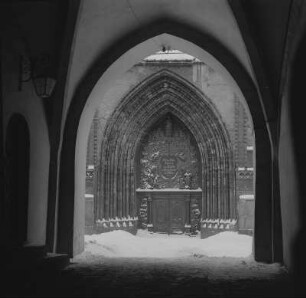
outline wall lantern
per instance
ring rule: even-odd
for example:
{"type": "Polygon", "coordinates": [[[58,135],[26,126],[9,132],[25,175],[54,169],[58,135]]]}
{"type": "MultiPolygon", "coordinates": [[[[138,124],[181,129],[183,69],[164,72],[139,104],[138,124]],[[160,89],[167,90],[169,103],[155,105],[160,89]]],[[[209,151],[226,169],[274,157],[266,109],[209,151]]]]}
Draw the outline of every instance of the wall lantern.
{"type": "Polygon", "coordinates": [[[33,84],[35,92],[37,96],[43,99],[49,98],[52,96],[56,81],[53,77],[49,75],[50,69],[50,59],[48,55],[44,54],[39,56],[35,58],[30,59],[24,55],[20,56],[20,60],[19,83],[19,91],[23,90],[22,89],[22,84],[31,80],[33,84]]]}

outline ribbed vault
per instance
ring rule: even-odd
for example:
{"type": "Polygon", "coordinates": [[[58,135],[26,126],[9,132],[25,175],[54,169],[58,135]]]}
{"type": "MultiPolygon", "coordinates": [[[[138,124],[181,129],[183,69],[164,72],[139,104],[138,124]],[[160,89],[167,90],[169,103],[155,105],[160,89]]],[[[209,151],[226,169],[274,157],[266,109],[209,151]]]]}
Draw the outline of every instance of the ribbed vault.
{"type": "Polygon", "coordinates": [[[180,119],[191,133],[196,141],[199,149],[201,161],[202,214],[202,218],[212,218],[231,219],[236,218],[235,182],[233,154],[229,136],[218,112],[207,97],[193,85],[168,70],[163,70],[148,78],[133,89],[130,93],[125,96],[108,121],[104,133],[101,150],[101,161],[98,176],[98,193],[95,212],[96,219],[120,218],[129,216],[133,217],[137,216],[136,197],[136,153],[141,139],[159,119],[169,113],[180,119]]]}

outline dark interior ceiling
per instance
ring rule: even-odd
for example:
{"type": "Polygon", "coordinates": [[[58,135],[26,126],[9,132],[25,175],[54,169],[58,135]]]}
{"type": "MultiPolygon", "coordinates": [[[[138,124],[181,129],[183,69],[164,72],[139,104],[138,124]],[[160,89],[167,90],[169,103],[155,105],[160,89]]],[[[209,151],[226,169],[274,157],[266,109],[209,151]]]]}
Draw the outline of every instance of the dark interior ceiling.
{"type": "Polygon", "coordinates": [[[241,0],[241,5],[244,11],[248,24],[250,34],[251,34],[257,48],[259,55],[262,60],[264,70],[266,73],[275,104],[277,104],[277,100],[279,89],[279,82],[281,74],[282,64],[284,54],[290,10],[292,4],[292,0],[241,0]]]}
{"type": "MultiPolygon", "coordinates": [[[[257,51],[263,72],[264,77],[261,86],[270,90],[275,108],[278,109],[279,101],[279,83],[281,76],[282,62],[284,58],[284,54],[290,11],[293,0],[228,0],[231,6],[239,24],[244,39],[251,39],[254,45],[252,49],[247,45],[253,65],[258,63],[252,59],[252,51],[257,51]],[[238,20],[242,13],[245,22],[238,20]]],[[[10,8],[1,10],[7,13],[0,13],[1,17],[1,28],[7,24],[12,24],[12,15],[8,11],[20,19],[25,21],[26,26],[17,24],[22,31],[27,31],[27,42],[31,52],[43,51],[47,50],[51,53],[53,62],[53,71],[55,75],[58,74],[62,61],[61,61],[63,42],[66,37],[65,28],[70,7],[72,2],[67,0],[60,0],[18,1],[4,1],[0,3],[0,7],[10,8]],[[43,9],[43,15],[37,15],[37,19],[35,22],[25,19],[32,16],[26,12],[38,6],[48,6],[49,9],[43,9]],[[39,24],[45,24],[45,28],[36,25],[39,24]]],[[[48,121],[50,121],[53,108],[46,104],[46,109],[48,121]]],[[[256,74],[261,81],[261,75],[258,71],[256,74]]],[[[71,29],[70,34],[75,33],[71,29]]]]}

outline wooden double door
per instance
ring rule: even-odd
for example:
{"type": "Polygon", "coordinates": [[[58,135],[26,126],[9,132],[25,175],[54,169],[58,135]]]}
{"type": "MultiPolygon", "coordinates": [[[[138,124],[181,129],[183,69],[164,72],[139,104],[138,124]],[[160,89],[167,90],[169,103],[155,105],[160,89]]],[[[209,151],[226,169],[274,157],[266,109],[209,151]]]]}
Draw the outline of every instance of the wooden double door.
{"type": "Polygon", "coordinates": [[[172,233],[182,233],[185,231],[186,217],[186,213],[190,211],[185,209],[187,204],[185,199],[181,197],[169,196],[170,195],[162,197],[155,197],[152,202],[152,214],[153,232],[162,232],[171,234],[172,233]]]}

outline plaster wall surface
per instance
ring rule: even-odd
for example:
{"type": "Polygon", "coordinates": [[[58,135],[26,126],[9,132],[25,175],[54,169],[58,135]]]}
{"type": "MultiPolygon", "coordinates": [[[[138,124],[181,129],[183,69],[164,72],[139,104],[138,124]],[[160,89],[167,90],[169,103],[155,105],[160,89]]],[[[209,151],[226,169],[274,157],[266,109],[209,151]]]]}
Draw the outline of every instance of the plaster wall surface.
{"type": "Polygon", "coordinates": [[[304,1],[297,1],[293,3],[288,31],[287,45],[285,51],[284,61],[282,73],[280,126],[278,156],[279,165],[281,208],[283,236],[283,256],[285,265],[292,271],[297,270],[297,265],[302,271],[297,273],[303,275],[297,278],[304,278],[302,287],[304,287],[305,275],[305,260],[304,256],[305,248],[305,195],[304,176],[305,160],[304,155],[305,149],[304,132],[302,128],[304,125],[304,107],[301,99],[304,92],[304,71],[306,63],[305,54],[305,44],[306,6],[304,1]]]}
{"type": "MultiPolygon", "coordinates": [[[[29,200],[28,213],[28,233],[27,246],[45,245],[46,235],[49,173],[50,147],[49,134],[46,117],[47,113],[45,109],[43,100],[35,94],[32,80],[23,83],[19,91],[20,61],[21,55],[28,59],[32,59],[32,68],[36,58],[46,54],[50,60],[50,69],[48,69],[48,75],[55,76],[57,64],[55,58],[59,40],[56,34],[56,23],[54,21],[58,15],[58,10],[55,2],[35,1],[25,1],[21,2],[7,1],[1,4],[0,19],[1,59],[3,111],[3,128],[4,140],[10,117],[15,114],[21,114],[26,120],[29,128],[30,136],[29,200]]],[[[24,79],[29,76],[29,71],[24,75],[24,79]]]]}
{"type": "Polygon", "coordinates": [[[36,96],[31,82],[23,84],[22,91],[18,91],[18,59],[15,58],[22,53],[21,48],[17,46],[14,52],[4,48],[3,53],[3,87],[2,91],[4,100],[3,107],[6,112],[3,116],[4,128],[4,138],[5,140],[7,126],[11,116],[16,113],[23,115],[27,122],[30,134],[30,154],[29,193],[27,245],[44,245],[46,237],[47,203],[48,195],[48,181],[49,169],[50,147],[48,136],[48,131],[42,103],[41,99],[36,96]]]}
{"type": "Polygon", "coordinates": [[[291,120],[289,115],[288,94],[285,94],[283,100],[280,126],[281,124],[279,151],[280,186],[282,219],[283,227],[283,251],[284,263],[291,269],[293,264],[292,253],[293,245],[301,224],[299,216],[299,189],[296,162],[297,162],[294,156],[293,137],[291,131],[291,120]]]}

